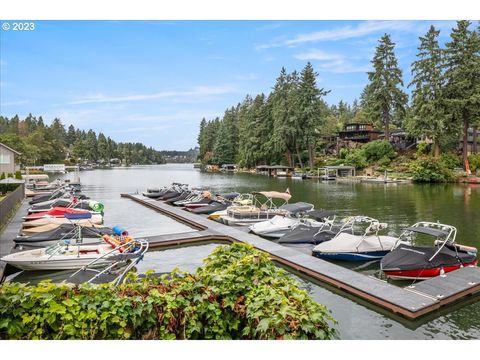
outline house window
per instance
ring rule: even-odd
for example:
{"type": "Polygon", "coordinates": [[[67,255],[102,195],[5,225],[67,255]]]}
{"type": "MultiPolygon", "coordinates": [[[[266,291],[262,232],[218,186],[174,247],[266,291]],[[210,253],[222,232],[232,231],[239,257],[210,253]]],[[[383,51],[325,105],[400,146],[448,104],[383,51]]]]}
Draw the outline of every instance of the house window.
{"type": "Polygon", "coordinates": [[[0,154],[0,164],[10,164],[11,162],[11,158],[10,154],[0,154]]]}

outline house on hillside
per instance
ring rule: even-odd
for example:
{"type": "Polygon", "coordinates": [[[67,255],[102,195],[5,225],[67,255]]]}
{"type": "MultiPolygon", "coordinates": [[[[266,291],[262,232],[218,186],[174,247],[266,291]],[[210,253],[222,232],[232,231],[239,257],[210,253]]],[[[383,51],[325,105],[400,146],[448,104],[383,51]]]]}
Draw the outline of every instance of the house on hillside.
{"type": "MultiPolygon", "coordinates": [[[[478,129],[473,128],[469,128],[468,130],[467,145],[467,153],[468,155],[476,153],[478,153],[480,149],[480,137],[478,133],[478,129]]],[[[460,153],[463,152],[463,134],[461,134],[460,137],[459,141],[458,150],[460,153]]]]}
{"type": "Polygon", "coordinates": [[[367,143],[379,139],[381,134],[383,134],[383,131],[375,130],[373,124],[369,123],[364,124],[358,123],[350,123],[345,125],[343,131],[340,131],[338,135],[338,142],[341,143],[355,142],[358,143],[367,143]]]}
{"type": "Polygon", "coordinates": [[[17,156],[21,155],[21,153],[13,149],[2,143],[0,143],[0,174],[3,173],[14,173],[17,169],[15,165],[15,157],[17,154],[17,156]]]}

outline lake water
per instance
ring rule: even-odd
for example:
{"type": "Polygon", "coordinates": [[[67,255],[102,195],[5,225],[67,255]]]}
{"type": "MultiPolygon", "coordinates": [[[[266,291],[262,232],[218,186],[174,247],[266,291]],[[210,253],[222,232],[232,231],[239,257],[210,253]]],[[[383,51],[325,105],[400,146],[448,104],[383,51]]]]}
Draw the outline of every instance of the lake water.
{"type": "MultiPolygon", "coordinates": [[[[235,191],[246,192],[269,190],[284,191],[288,188],[293,196],[291,202],[302,201],[313,203],[317,209],[322,208],[336,210],[342,215],[367,215],[389,224],[389,232],[397,234],[405,227],[419,221],[439,221],[456,226],[458,230],[457,242],[480,248],[480,187],[476,185],[420,185],[408,184],[396,185],[323,182],[242,174],[205,173],[193,168],[191,164],[144,166],[80,172],[84,193],[105,204],[105,225],[110,226],[119,224],[128,229],[134,237],[192,231],[192,229],[130,200],[120,198],[120,193],[142,191],[149,187],[160,187],[175,182],[187,183],[193,186],[208,188],[214,193],[235,191]]],[[[307,290],[315,300],[329,308],[339,323],[338,327],[341,339],[480,339],[480,303],[476,298],[470,299],[471,304],[463,303],[415,322],[396,317],[385,311],[377,309],[345,294],[305,279],[297,278],[303,288],[307,290]]],[[[176,267],[191,272],[202,265],[202,261],[218,244],[208,244],[153,252],[148,253],[137,270],[154,269],[159,272],[167,272],[176,267]]],[[[359,271],[378,276],[378,263],[369,264],[359,271]]],[[[300,251],[310,251],[309,247],[303,247],[300,251]]],[[[72,178],[72,174],[66,174],[66,178],[72,178]]]]}

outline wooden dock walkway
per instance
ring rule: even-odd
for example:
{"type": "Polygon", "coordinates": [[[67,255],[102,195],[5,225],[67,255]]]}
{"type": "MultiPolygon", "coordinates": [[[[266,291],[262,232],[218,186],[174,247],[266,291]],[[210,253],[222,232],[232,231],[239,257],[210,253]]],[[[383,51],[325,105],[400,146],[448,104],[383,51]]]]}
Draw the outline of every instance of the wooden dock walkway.
{"type": "Polygon", "coordinates": [[[148,238],[151,248],[159,248],[168,246],[209,241],[217,241],[240,242],[251,244],[258,249],[269,253],[273,260],[280,264],[352,294],[369,302],[410,319],[414,319],[433,312],[466,296],[474,294],[480,291],[480,268],[465,268],[449,273],[445,276],[422,281],[410,287],[399,287],[376,278],[364,275],[334,264],[245,232],[234,227],[227,226],[162,202],[146,198],[141,195],[121,194],[122,197],[128,198],[192,227],[196,231],[180,234],[165,235],[148,238]]]}

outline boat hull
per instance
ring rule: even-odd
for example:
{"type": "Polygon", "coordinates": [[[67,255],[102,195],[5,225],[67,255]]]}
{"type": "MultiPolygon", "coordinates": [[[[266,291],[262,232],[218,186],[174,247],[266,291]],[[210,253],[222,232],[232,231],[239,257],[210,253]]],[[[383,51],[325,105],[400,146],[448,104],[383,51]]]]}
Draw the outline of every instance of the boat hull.
{"type": "MultiPolygon", "coordinates": [[[[23,270],[66,270],[77,269],[89,264],[94,260],[98,259],[94,266],[101,266],[111,263],[116,255],[120,254],[122,251],[113,248],[111,244],[103,244],[94,245],[59,245],[55,247],[42,248],[18,252],[4,256],[1,260],[11,265],[23,270]]],[[[105,235],[103,240],[107,241],[107,235],[105,235]]]]}
{"type": "Polygon", "coordinates": [[[390,251],[385,251],[360,252],[356,253],[356,252],[329,253],[313,252],[313,255],[319,258],[342,261],[356,262],[357,261],[368,261],[379,260],[385,256],[390,251]]]}
{"type": "MultiPolygon", "coordinates": [[[[49,261],[45,260],[31,261],[8,261],[8,265],[9,264],[18,268],[22,270],[72,270],[81,268],[87,265],[93,261],[97,257],[91,257],[87,258],[83,258],[76,260],[69,259],[65,260],[61,260],[49,261]]],[[[94,265],[101,267],[112,262],[108,260],[100,260],[94,265]]]]}
{"type": "Polygon", "coordinates": [[[440,267],[433,268],[427,269],[417,269],[407,270],[389,271],[383,270],[384,274],[388,277],[395,280],[423,280],[432,278],[468,266],[477,266],[477,259],[473,262],[468,264],[462,264],[440,267]]]}

